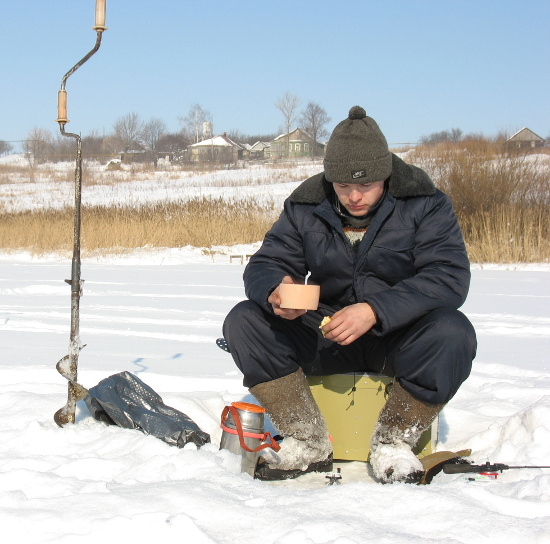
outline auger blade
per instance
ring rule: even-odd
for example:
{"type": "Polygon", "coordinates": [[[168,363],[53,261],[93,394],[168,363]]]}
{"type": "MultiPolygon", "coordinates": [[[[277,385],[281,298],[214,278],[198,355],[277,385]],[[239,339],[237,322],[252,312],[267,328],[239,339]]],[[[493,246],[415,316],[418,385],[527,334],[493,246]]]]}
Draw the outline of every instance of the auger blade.
{"type": "Polygon", "coordinates": [[[76,402],[85,398],[89,394],[88,390],[76,382],[76,361],[71,362],[71,356],[67,355],[57,362],[56,368],[61,375],[68,380],[68,398],[64,407],[57,411],[54,415],[54,421],[61,427],[69,423],[75,423],[76,402]]]}

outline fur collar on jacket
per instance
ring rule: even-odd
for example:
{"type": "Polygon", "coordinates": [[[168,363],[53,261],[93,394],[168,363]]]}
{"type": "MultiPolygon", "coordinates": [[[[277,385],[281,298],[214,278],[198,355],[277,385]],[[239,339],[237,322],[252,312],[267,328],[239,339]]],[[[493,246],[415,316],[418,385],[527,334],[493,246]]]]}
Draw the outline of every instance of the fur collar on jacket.
{"type": "MultiPolygon", "coordinates": [[[[421,169],[413,165],[408,164],[394,154],[392,154],[392,173],[389,179],[388,192],[395,197],[400,198],[407,197],[430,196],[436,192],[436,188],[429,176],[421,169]]],[[[303,204],[319,204],[327,197],[333,193],[332,184],[324,178],[323,172],[306,180],[293,191],[289,198],[293,202],[303,204]]]]}

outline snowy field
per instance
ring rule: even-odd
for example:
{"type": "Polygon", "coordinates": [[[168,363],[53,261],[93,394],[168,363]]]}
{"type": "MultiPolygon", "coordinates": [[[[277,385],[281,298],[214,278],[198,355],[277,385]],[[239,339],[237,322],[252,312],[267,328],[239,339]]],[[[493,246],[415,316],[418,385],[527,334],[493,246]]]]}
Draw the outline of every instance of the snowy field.
{"type": "MultiPolygon", "coordinates": [[[[282,208],[283,201],[301,181],[321,171],[323,167],[318,163],[303,162],[290,169],[253,165],[233,170],[221,170],[196,174],[192,172],[166,171],[151,173],[131,174],[130,167],[124,165],[125,171],[106,173],[105,167],[95,163],[88,164],[87,169],[95,174],[98,181],[95,185],[83,186],[82,205],[121,205],[136,206],[141,204],[171,201],[182,201],[199,197],[220,197],[234,201],[241,201],[252,197],[261,198],[282,208]],[[144,178],[127,181],[131,177],[144,178]]],[[[74,205],[74,163],[46,163],[38,168],[35,181],[21,181],[21,176],[12,174],[13,182],[0,184],[0,211],[13,212],[34,209],[55,209],[74,205]],[[50,181],[52,172],[71,181],[50,181]]],[[[0,156],[0,164],[26,165],[26,161],[19,155],[0,156]]],[[[84,183],[87,177],[83,174],[84,183]]]]}
{"type": "MultiPolygon", "coordinates": [[[[23,253],[0,254],[0,435],[0,525],[5,543],[114,543],[189,542],[195,544],[485,544],[550,543],[550,469],[507,470],[495,480],[467,481],[462,475],[438,475],[430,486],[380,485],[365,477],[367,468],[357,462],[343,472],[343,484],[326,487],[324,475],[310,474],[292,482],[263,483],[240,473],[239,458],[219,449],[221,411],[226,404],[241,399],[251,400],[229,355],[215,347],[225,315],[243,296],[241,262],[229,262],[228,252],[252,252],[255,247],[223,248],[213,257],[193,248],[138,252],[130,256],[83,260],[84,295],[81,301],[81,340],[86,345],[79,357],[79,381],[88,388],[116,372],[132,371],[162,396],[165,403],[189,415],[213,440],[199,451],[191,444],[180,450],[139,432],[107,426],[92,419],[83,401],[77,407],[77,423],[61,429],[53,422],[53,414],[67,402],[67,382],[55,371],[55,363],[68,352],[70,321],[70,290],[64,280],[70,277],[70,260],[57,257],[34,259],[23,253]]],[[[493,266],[474,267],[470,296],[463,309],[477,328],[479,348],[472,375],[442,413],[438,450],[472,448],[475,463],[496,462],[512,465],[550,465],[550,264],[509,268],[493,266]]],[[[236,199],[258,194],[279,204],[299,182],[273,179],[264,187],[249,186],[246,177],[263,173],[249,169],[176,179],[162,178],[84,187],[83,204],[137,203],[205,195],[236,199]]],[[[0,208],[6,211],[72,205],[71,182],[38,182],[0,184],[0,208]]],[[[320,171],[318,166],[303,165],[303,178],[320,171]]]]}
{"type": "MultiPolygon", "coordinates": [[[[550,469],[507,470],[494,481],[466,481],[462,475],[437,475],[430,487],[396,484],[384,486],[344,475],[342,485],[326,487],[323,475],[313,474],[283,485],[260,482],[240,473],[238,457],[218,449],[220,437],[219,418],[224,405],[247,396],[230,356],[214,346],[227,311],[243,297],[242,265],[221,254],[213,260],[197,250],[184,249],[83,263],[84,295],[81,301],[81,339],[86,345],[79,358],[79,381],[88,388],[115,372],[130,370],[155,389],[168,405],[185,412],[212,436],[212,443],[197,451],[191,444],[181,450],[136,431],[110,427],[92,419],[84,403],[78,405],[76,425],[58,429],[51,417],[66,401],[66,381],[55,371],[55,363],[68,352],[70,288],[62,281],[70,276],[70,262],[53,259],[32,260],[21,254],[0,258],[1,429],[0,462],[0,521],[4,534],[17,535],[16,543],[133,542],[169,541],[226,544],[250,544],[477,543],[550,543],[550,469]]],[[[475,463],[488,461],[517,465],[550,465],[550,266],[506,270],[496,267],[474,268],[471,293],[463,309],[478,331],[479,349],[473,373],[442,414],[439,449],[472,448],[475,463]]]]}

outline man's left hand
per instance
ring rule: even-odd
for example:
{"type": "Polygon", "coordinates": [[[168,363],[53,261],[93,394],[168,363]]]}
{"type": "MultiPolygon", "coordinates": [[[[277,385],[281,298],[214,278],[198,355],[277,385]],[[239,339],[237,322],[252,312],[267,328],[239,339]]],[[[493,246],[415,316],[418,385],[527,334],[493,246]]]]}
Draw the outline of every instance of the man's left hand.
{"type": "MultiPolygon", "coordinates": [[[[307,310],[288,309],[284,309],[280,307],[281,301],[279,293],[279,286],[271,293],[272,294],[268,297],[268,301],[272,306],[274,314],[288,320],[293,320],[300,316],[305,314],[307,310]]],[[[285,276],[282,281],[282,283],[289,284],[295,284],[294,280],[289,276],[285,276]]]]}
{"type": "Polygon", "coordinates": [[[340,310],[333,315],[331,321],[322,328],[325,333],[325,338],[332,340],[341,345],[348,345],[367,332],[376,324],[377,318],[375,313],[371,306],[367,303],[358,303],[346,307],[340,310]]]}

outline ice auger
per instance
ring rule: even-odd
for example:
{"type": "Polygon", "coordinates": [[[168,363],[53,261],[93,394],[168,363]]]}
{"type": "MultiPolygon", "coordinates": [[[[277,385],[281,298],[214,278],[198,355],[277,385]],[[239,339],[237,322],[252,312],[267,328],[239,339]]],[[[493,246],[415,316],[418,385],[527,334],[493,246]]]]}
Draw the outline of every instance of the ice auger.
{"type": "Polygon", "coordinates": [[[96,53],[100,46],[103,32],[107,29],[105,25],[106,0],[96,0],[95,23],[94,29],[97,35],[95,47],[63,76],[58,96],[58,117],[55,121],[59,123],[60,131],[63,136],[75,138],[77,145],[75,177],[75,198],[73,250],[71,280],[65,280],[71,287],[71,323],[69,353],[57,363],[56,368],[60,374],[68,380],[68,399],[66,405],[55,413],[54,420],[60,426],[75,422],[76,402],[87,396],[88,391],[77,383],[78,356],[82,346],[79,335],[79,303],[82,292],[80,249],[81,203],[82,171],[82,146],[81,137],[77,134],[65,132],[65,126],[69,121],[67,117],[67,94],[65,88],[67,79],[94,54],[96,53]]]}

